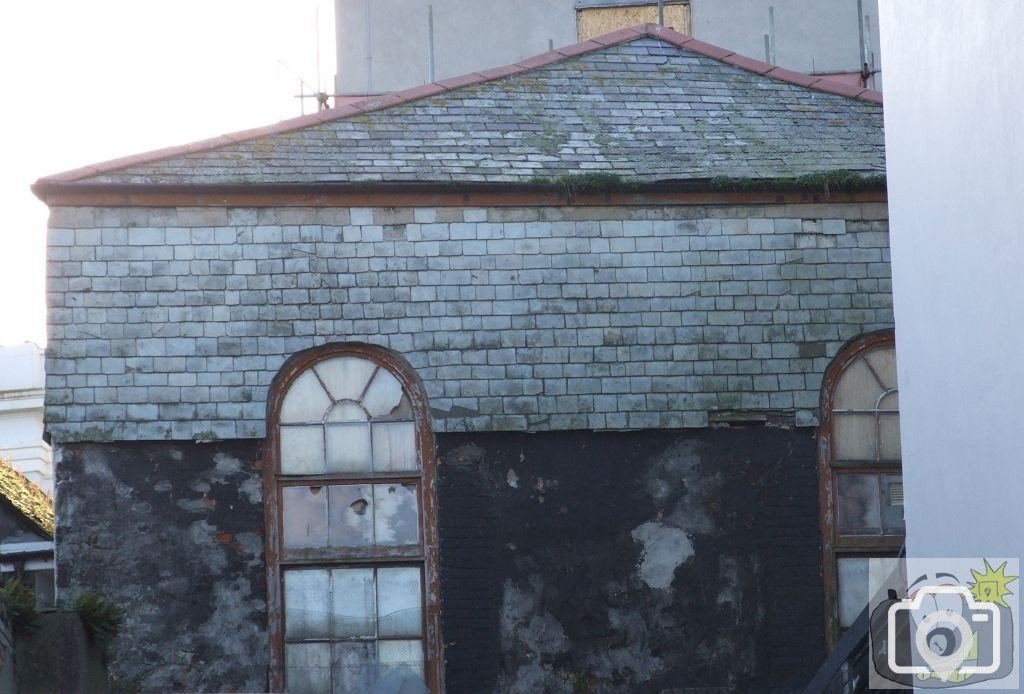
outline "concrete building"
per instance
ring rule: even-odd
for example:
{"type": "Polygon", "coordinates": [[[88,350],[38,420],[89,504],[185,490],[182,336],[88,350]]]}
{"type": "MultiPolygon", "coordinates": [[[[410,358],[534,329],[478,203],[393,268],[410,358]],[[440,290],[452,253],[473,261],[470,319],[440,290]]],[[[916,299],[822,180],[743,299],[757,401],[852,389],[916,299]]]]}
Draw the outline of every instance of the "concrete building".
{"type": "Polygon", "coordinates": [[[17,470],[49,494],[53,492],[53,478],[50,446],[43,440],[44,352],[34,344],[26,343],[18,346],[0,347],[0,459],[7,460],[17,470]]]}
{"type": "MultiPolygon", "coordinates": [[[[892,69],[893,104],[885,110],[893,219],[893,265],[898,317],[901,398],[907,413],[903,440],[906,458],[907,549],[909,557],[1024,557],[1024,518],[1019,510],[1023,479],[1015,409],[1018,383],[1024,382],[1024,368],[1015,349],[1024,335],[1019,299],[1024,293],[1024,279],[1019,271],[1024,255],[1016,193],[1024,187],[1024,144],[1018,123],[1024,97],[1017,74],[1024,52],[1016,31],[1024,22],[1024,8],[1020,4],[981,0],[934,12],[928,3],[883,1],[883,41],[892,69]]],[[[1020,644],[1015,638],[1013,662],[1020,663],[1020,644]]],[[[1019,579],[1011,588],[1019,595],[1019,579]]]]}
{"type": "Polygon", "coordinates": [[[47,421],[57,457],[57,584],[64,597],[100,589],[126,610],[125,631],[113,646],[112,671],[153,690],[395,691],[397,682],[434,692],[665,692],[687,687],[786,692],[802,688],[857,605],[859,558],[900,546],[898,413],[895,388],[881,102],[879,93],[782,70],[653,25],[640,25],[503,68],[323,112],[255,131],[129,158],[43,179],[34,188],[50,207],[47,421]]]}
{"type": "MultiPolygon", "coordinates": [[[[513,2],[486,2],[467,0],[336,0],[337,48],[338,64],[335,88],[340,102],[356,97],[399,90],[518,61],[545,51],[639,23],[658,21],[658,3],[617,0],[517,0],[513,2]]],[[[864,86],[861,72],[867,64],[866,87],[881,89],[876,0],[670,0],[664,4],[665,25],[705,41],[792,70],[814,75],[827,75],[864,86]]]]}

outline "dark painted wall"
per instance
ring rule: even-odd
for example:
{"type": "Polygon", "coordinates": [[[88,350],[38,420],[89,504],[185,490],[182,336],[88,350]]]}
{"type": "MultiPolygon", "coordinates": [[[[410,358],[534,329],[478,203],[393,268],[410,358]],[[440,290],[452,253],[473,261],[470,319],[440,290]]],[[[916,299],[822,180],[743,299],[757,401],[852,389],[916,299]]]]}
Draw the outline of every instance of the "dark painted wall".
{"type": "MultiPolygon", "coordinates": [[[[823,658],[820,566],[814,445],[811,431],[755,428],[619,433],[592,432],[448,434],[438,436],[443,617],[448,693],[507,692],[656,692],[706,687],[763,692],[803,684],[823,658]]],[[[86,590],[97,590],[127,608],[126,632],[115,642],[112,672],[122,683],[142,685],[145,691],[257,691],[266,688],[267,652],[261,492],[257,441],[214,443],[67,444],[58,449],[58,584],[66,600],[86,590]]]]}
{"type": "Polygon", "coordinates": [[[257,440],[217,444],[163,443],[76,444],[57,448],[57,582],[61,600],[72,600],[83,591],[96,590],[126,609],[126,623],[122,635],[114,642],[111,674],[125,687],[141,686],[143,691],[265,691],[269,642],[266,635],[266,596],[263,557],[263,505],[257,440]]]}
{"type": "Polygon", "coordinates": [[[449,692],[614,692],[709,691],[787,691],[804,685],[824,658],[815,446],[812,431],[755,427],[677,432],[442,435],[440,484],[443,613],[447,660],[446,675],[449,692]]]}

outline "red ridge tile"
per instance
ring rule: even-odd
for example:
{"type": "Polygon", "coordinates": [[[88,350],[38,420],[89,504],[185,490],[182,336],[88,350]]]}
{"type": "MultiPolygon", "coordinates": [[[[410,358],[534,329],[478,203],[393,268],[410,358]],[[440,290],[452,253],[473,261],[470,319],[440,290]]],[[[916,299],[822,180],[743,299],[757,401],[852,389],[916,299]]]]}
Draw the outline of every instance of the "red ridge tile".
{"type": "Polygon", "coordinates": [[[598,37],[593,37],[590,41],[594,42],[606,47],[631,40],[647,34],[646,25],[636,25],[638,26],[624,28],[598,37]]]}
{"type": "Polygon", "coordinates": [[[856,98],[862,93],[867,90],[863,87],[825,78],[821,78],[810,85],[813,89],[824,92],[849,97],[856,98]]]}
{"type": "Polygon", "coordinates": [[[735,53],[722,59],[724,62],[739,68],[762,75],[769,72],[775,68],[773,65],[735,53]]]}
{"type": "Polygon", "coordinates": [[[766,74],[770,77],[802,86],[809,87],[813,84],[821,79],[821,78],[789,70],[782,68],[776,67],[766,74]]]}
{"type": "Polygon", "coordinates": [[[455,89],[484,81],[474,72],[469,74],[462,75],[435,82],[447,90],[455,89]]]}
{"type": "Polygon", "coordinates": [[[734,55],[734,51],[722,48],[696,39],[693,39],[682,46],[686,49],[715,59],[722,60],[728,56],[734,55]]]}
{"type": "Polygon", "coordinates": [[[477,73],[480,77],[487,81],[498,79],[523,72],[526,70],[518,65],[513,64],[484,70],[477,73]]]}
{"type": "Polygon", "coordinates": [[[590,52],[604,47],[603,45],[591,40],[555,49],[555,51],[566,57],[572,57],[590,52]]]}
{"type": "Polygon", "coordinates": [[[517,66],[527,69],[534,69],[546,66],[560,61],[565,60],[565,55],[558,51],[552,50],[523,60],[516,63],[517,66]]]}

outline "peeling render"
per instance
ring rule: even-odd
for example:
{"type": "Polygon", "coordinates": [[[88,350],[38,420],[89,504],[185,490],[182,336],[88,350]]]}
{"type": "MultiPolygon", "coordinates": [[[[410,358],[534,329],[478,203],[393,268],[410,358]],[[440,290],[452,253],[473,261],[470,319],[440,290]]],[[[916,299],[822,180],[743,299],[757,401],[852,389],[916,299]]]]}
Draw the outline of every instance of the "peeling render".
{"type": "Polygon", "coordinates": [[[808,429],[747,428],[631,433],[570,432],[539,434],[492,433],[438,436],[441,458],[439,485],[444,636],[446,643],[448,692],[629,694],[715,688],[730,692],[797,691],[823,656],[820,568],[813,434],[808,429]]]}
{"type": "Polygon", "coordinates": [[[667,526],[654,522],[646,522],[632,531],[630,536],[643,545],[643,549],[638,573],[642,581],[650,587],[663,590],[671,590],[675,575],[676,568],[693,556],[693,546],[684,530],[667,526]]]}
{"type": "Polygon", "coordinates": [[[57,488],[58,527],[57,576],[60,599],[69,602],[88,590],[102,594],[125,610],[125,629],[114,643],[110,669],[119,687],[149,691],[265,691],[268,650],[263,559],[263,513],[259,471],[255,466],[258,442],[206,444],[156,442],[141,444],[78,444],[58,447],[57,488]]]}
{"type": "MultiPolygon", "coordinates": [[[[814,439],[811,430],[752,427],[624,433],[596,432],[442,434],[438,436],[442,615],[447,691],[453,694],[532,694],[536,692],[612,694],[658,693],[704,687],[733,692],[790,691],[800,686],[824,655],[814,439]]],[[[263,561],[263,513],[256,440],[202,444],[179,442],[61,445],[58,449],[58,584],[65,601],[91,589],[102,593],[127,610],[126,630],[115,643],[111,670],[121,684],[149,691],[265,691],[267,684],[266,596],[263,561]]]]}

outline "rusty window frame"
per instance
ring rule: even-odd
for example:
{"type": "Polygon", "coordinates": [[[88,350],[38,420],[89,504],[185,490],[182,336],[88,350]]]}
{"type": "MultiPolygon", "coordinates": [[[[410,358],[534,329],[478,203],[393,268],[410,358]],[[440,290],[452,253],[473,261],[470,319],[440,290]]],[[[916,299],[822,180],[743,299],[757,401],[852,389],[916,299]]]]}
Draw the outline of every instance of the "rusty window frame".
{"type": "MultiPolygon", "coordinates": [[[[836,460],[833,447],[834,414],[874,414],[876,434],[878,430],[880,413],[893,411],[879,409],[882,399],[899,391],[895,388],[886,389],[872,410],[838,410],[833,407],[837,386],[848,368],[872,351],[888,348],[895,349],[895,333],[891,328],[861,335],[849,342],[841,349],[824,374],[820,400],[821,417],[817,432],[819,485],[820,521],[822,544],[822,571],[824,587],[824,612],[826,648],[830,650],[836,645],[841,634],[839,614],[838,562],[840,558],[859,557],[896,557],[905,540],[905,535],[841,535],[838,528],[837,507],[837,487],[839,474],[902,474],[901,461],[882,460],[880,456],[881,443],[876,441],[875,460],[850,462],[836,460]]],[[[868,364],[876,379],[885,388],[872,367],[868,364]]]]}
{"type": "Polygon", "coordinates": [[[265,515],[265,547],[268,606],[267,611],[270,646],[269,689],[275,692],[284,691],[285,679],[283,591],[282,579],[284,567],[315,567],[422,566],[421,596],[424,624],[424,676],[429,691],[438,694],[444,691],[441,629],[440,624],[440,586],[438,548],[436,478],[436,448],[425,390],[416,373],[399,354],[382,347],[360,343],[333,343],[302,351],[288,359],[274,378],[268,395],[267,434],[263,449],[263,488],[265,515]],[[387,370],[398,379],[409,399],[412,410],[420,471],[414,472],[302,475],[280,475],[280,417],[283,401],[293,383],[303,374],[320,362],[344,356],[356,357],[370,361],[387,370]],[[389,547],[348,557],[341,551],[329,556],[325,552],[283,551],[281,489],[287,486],[342,484],[401,482],[414,480],[419,486],[420,535],[417,555],[389,547]]]}

